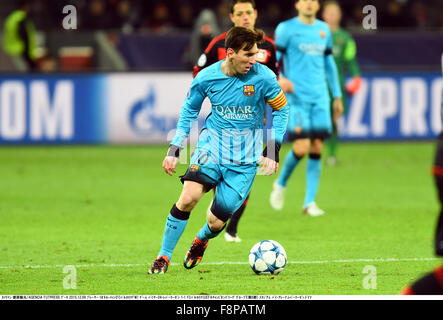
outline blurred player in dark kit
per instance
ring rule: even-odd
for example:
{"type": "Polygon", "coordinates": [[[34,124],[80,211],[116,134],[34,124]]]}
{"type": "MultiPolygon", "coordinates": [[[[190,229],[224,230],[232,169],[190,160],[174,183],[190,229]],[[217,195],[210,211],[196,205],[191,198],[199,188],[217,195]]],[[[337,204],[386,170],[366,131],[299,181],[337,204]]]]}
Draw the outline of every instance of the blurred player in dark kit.
{"type": "MultiPolygon", "coordinates": [[[[432,171],[438,193],[440,204],[440,215],[437,224],[435,234],[435,255],[443,257],[443,131],[438,137],[436,154],[432,171]]],[[[407,295],[443,295],[443,265],[441,265],[432,271],[405,288],[402,294],[407,295]]],[[[443,123],[443,93],[442,91],[441,104],[441,117],[443,123]]],[[[442,72],[443,70],[443,54],[442,56],[442,72]]]]}

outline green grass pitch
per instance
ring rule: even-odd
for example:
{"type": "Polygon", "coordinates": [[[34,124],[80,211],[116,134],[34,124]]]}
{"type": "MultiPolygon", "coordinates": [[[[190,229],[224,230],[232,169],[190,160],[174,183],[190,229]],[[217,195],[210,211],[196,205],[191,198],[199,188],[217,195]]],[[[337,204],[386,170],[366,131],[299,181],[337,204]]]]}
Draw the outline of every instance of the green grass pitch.
{"type": "MultiPolygon", "coordinates": [[[[298,167],[289,181],[284,211],[274,212],[268,202],[274,176],[257,176],[249,203],[238,227],[242,243],[227,243],[222,235],[211,240],[202,263],[190,271],[182,266],[183,257],[194,237],[205,221],[205,216],[212,194],[206,195],[192,213],[186,229],[176,248],[168,272],[164,275],[149,276],[146,272],[160,248],[166,216],[182,190],[178,177],[185,171],[186,165],[180,165],[174,178],[163,173],[161,166],[166,146],[108,146],[0,147],[0,294],[57,295],[81,294],[102,295],[126,294],[167,295],[396,295],[408,284],[442,262],[434,256],[433,246],[434,232],[439,206],[430,170],[435,150],[434,142],[411,143],[343,143],[339,149],[341,165],[334,167],[324,165],[317,202],[327,212],[323,217],[302,216],[301,207],[304,195],[306,158],[298,167]],[[256,276],[248,265],[248,251],[257,241],[271,238],[281,243],[286,250],[289,262],[283,272],[276,276],[256,276]],[[64,266],[76,266],[76,289],[64,288],[64,278],[73,276],[72,272],[64,273],[64,266]],[[368,265],[376,267],[376,281],[369,282],[377,287],[373,289],[364,286],[366,274],[363,269],[368,265]]],[[[281,154],[283,159],[290,146],[285,144],[281,154]]]]}

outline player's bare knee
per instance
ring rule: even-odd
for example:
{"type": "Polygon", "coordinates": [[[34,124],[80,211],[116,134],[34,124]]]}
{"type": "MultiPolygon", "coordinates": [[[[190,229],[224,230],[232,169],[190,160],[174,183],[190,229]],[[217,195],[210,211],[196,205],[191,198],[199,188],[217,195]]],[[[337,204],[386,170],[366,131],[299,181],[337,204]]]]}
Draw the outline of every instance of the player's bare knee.
{"type": "Polygon", "coordinates": [[[217,220],[208,221],[209,228],[214,232],[217,232],[223,229],[226,223],[219,219],[215,219],[217,220]]]}
{"type": "Polygon", "coordinates": [[[323,145],[323,141],[320,139],[314,139],[311,144],[309,153],[310,152],[311,153],[317,154],[321,154],[323,145]]]}
{"type": "Polygon", "coordinates": [[[215,229],[210,229],[215,231],[220,230],[222,229],[231,216],[231,213],[235,211],[229,204],[222,201],[218,201],[215,198],[211,206],[210,211],[208,214],[208,223],[209,225],[213,225],[215,229]]]}
{"type": "Polygon", "coordinates": [[[211,230],[215,232],[219,231],[223,229],[226,223],[226,222],[222,220],[215,216],[212,212],[208,212],[207,218],[208,224],[211,230]]]}
{"type": "Polygon", "coordinates": [[[183,192],[180,197],[176,204],[179,209],[183,211],[190,211],[195,207],[198,202],[199,198],[198,198],[194,195],[190,193],[183,192]]]}
{"type": "Polygon", "coordinates": [[[300,158],[305,156],[309,151],[310,147],[310,143],[309,140],[302,139],[300,140],[295,141],[292,147],[294,154],[300,158]]]}
{"type": "Polygon", "coordinates": [[[198,183],[191,181],[185,181],[183,189],[178,201],[177,202],[177,206],[180,210],[187,211],[191,211],[196,205],[201,198],[204,193],[202,185],[198,183]]]}
{"type": "Polygon", "coordinates": [[[299,158],[303,158],[308,152],[308,150],[304,150],[304,149],[301,150],[297,149],[293,149],[294,154],[299,158]]]}
{"type": "Polygon", "coordinates": [[[317,148],[312,147],[309,152],[311,154],[320,154],[322,153],[322,149],[321,147],[317,147],[317,148]]]}

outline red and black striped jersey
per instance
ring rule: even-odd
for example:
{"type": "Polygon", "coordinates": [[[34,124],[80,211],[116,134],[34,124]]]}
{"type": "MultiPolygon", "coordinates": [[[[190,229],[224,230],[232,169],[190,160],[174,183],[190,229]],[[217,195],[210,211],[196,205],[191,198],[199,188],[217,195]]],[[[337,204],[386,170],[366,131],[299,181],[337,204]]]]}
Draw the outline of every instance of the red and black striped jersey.
{"type": "MultiPolygon", "coordinates": [[[[193,74],[195,78],[199,71],[208,66],[218,61],[226,58],[225,39],[227,32],[226,32],[214,38],[209,44],[202,55],[199,58],[196,64],[193,69],[193,74]]],[[[258,45],[259,52],[256,60],[261,63],[265,65],[273,71],[278,77],[279,73],[276,58],[276,46],[274,42],[271,38],[265,36],[263,42],[258,45]]]]}
{"type": "MultiPolygon", "coordinates": [[[[441,204],[443,204],[443,131],[438,137],[437,149],[436,151],[432,173],[433,173],[438,192],[439,199],[441,204]]],[[[435,253],[440,256],[443,256],[443,205],[440,211],[440,215],[437,224],[436,232],[435,237],[435,253]]]]}

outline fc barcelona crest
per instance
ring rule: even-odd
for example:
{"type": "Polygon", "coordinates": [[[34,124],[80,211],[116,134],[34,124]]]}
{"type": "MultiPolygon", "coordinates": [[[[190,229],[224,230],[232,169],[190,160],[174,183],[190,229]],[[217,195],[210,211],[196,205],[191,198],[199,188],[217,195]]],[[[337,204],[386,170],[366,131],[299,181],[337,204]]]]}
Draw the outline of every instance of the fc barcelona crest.
{"type": "Polygon", "coordinates": [[[244,87],[243,92],[245,96],[250,97],[254,95],[255,93],[254,85],[244,85],[244,87]]]}

